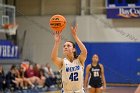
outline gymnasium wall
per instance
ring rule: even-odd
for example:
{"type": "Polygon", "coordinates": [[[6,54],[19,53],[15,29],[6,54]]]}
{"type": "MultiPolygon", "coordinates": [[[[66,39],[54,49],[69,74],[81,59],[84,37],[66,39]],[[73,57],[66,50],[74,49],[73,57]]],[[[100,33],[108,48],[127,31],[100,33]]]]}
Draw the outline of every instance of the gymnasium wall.
{"type": "MultiPolygon", "coordinates": [[[[49,15],[56,13],[60,14],[73,15],[77,14],[78,16],[80,13],[80,0],[26,0],[22,1],[18,0],[16,2],[16,8],[25,15],[30,16],[34,16],[39,15],[37,16],[44,15],[42,16],[49,15]]],[[[20,15],[19,13],[16,14],[20,15]]]]}

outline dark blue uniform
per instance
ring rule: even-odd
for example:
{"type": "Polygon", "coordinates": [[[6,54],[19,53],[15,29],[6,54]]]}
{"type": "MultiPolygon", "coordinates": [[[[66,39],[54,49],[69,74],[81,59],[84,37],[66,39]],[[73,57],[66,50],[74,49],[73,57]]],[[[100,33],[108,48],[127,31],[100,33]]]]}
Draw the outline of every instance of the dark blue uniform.
{"type": "Polygon", "coordinates": [[[1,72],[0,73],[0,91],[4,89],[5,87],[5,83],[4,82],[5,80],[5,76],[3,71],[1,72]]]}
{"type": "Polygon", "coordinates": [[[92,63],[91,65],[90,71],[91,77],[90,78],[89,85],[94,88],[98,88],[102,87],[102,83],[101,74],[101,68],[99,64],[95,65],[97,66],[92,66],[92,63]]]}

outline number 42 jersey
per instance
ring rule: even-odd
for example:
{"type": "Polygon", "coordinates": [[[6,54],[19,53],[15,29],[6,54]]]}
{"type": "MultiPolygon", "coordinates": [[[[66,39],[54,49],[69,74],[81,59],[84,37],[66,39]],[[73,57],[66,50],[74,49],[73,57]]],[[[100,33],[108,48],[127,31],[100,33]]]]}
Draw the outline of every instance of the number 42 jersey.
{"type": "Polygon", "coordinates": [[[63,65],[61,70],[62,72],[62,79],[63,89],[66,91],[77,91],[82,89],[83,87],[83,76],[84,68],[80,62],[79,59],[76,59],[72,61],[74,62],[70,62],[68,59],[64,58],[63,61],[63,65]]]}

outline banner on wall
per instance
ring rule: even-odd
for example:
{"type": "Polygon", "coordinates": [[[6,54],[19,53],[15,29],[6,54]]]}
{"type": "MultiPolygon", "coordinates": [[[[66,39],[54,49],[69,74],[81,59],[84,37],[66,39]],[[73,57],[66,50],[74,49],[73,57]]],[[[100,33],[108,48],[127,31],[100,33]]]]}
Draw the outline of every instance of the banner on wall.
{"type": "Polygon", "coordinates": [[[19,47],[15,45],[11,42],[7,40],[0,40],[0,59],[18,59],[19,57],[18,48],[19,47]]]}
{"type": "Polygon", "coordinates": [[[107,18],[124,18],[128,19],[133,18],[140,18],[140,8],[108,8],[107,11],[107,18]]]}

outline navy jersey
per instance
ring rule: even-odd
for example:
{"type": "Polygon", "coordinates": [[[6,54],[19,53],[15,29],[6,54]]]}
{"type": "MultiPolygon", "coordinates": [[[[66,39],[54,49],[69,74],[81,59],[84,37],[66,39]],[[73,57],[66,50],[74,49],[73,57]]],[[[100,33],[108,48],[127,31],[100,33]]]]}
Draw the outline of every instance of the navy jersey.
{"type": "Polygon", "coordinates": [[[99,64],[98,64],[95,66],[94,67],[91,63],[90,74],[90,78],[89,85],[93,87],[98,88],[102,86],[101,72],[101,68],[99,64]]]}

